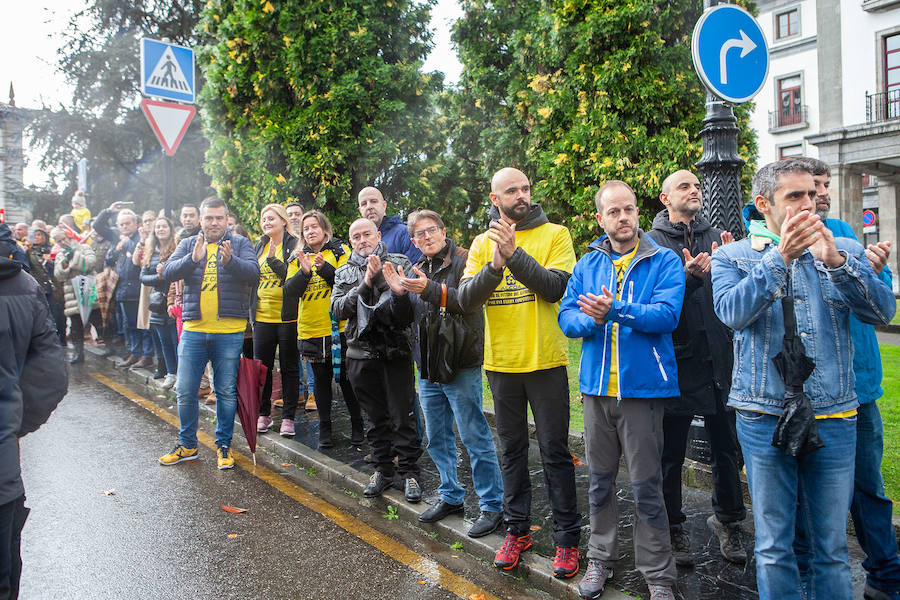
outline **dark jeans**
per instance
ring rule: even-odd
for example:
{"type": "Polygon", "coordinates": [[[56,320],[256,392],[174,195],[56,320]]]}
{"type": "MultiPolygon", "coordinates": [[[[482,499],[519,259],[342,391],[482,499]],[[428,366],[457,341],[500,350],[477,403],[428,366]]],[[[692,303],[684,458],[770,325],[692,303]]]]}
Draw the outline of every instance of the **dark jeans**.
{"type": "Polygon", "coordinates": [[[529,533],[532,489],[528,461],[529,438],[526,408],[531,405],[543,467],[545,483],[553,516],[553,540],[558,547],[578,547],[582,517],[578,512],[573,460],[568,448],[569,408],[568,382],[566,368],[560,367],[526,373],[505,373],[486,371],[493,397],[499,443],[499,451],[504,490],[504,517],[510,534],[521,535],[529,533]]]}
{"type": "Polygon", "coordinates": [[[124,330],[126,347],[130,355],[140,358],[154,358],[154,352],[151,334],[148,330],[139,329],[137,326],[138,301],[126,301],[118,303],[119,316],[124,330]]]}
{"type": "Polygon", "coordinates": [[[164,363],[166,372],[173,375],[177,373],[177,348],[178,342],[176,321],[170,320],[164,324],[151,324],[150,329],[156,340],[158,341],[161,352],[159,352],[159,360],[164,363]]]}
{"type": "Polygon", "coordinates": [[[30,510],[24,506],[25,496],[19,498],[0,506],[0,600],[13,600],[18,598],[20,577],[22,565],[20,552],[21,540],[21,532],[30,510]]]}
{"type": "MultiPolygon", "coordinates": [[[[720,522],[729,523],[743,521],[746,517],[739,474],[741,468],[735,426],[735,412],[727,410],[720,403],[716,414],[704,416],[706,432],[709,438],[712,462],[713,489],[711,498],[713,511],[720,522]]],[[[687,520],[682,510],[682,468],[685,458],[689,431],[693,417],[665,415],[663,422],[664,444],[662,457],[663,491],[670,526],[679,525],[687,520]]]]}
{"type": "MultiPolygon", "coordinates": [[[[328,423],[332,421],[331,414],[333,395],[332,389],[333,373],[333,367],[330,354],[327,354],[325,362],[308,362],[313,373],[314,392],[320,423],[328,423]]],[[[348,378],[346,370],[346,360],[342,360],[346,353],[346,346],[345,337],[341,333],[341,352],[342,362],[339,382],[344,400],[347,406],[349,414],[352,420],[358,421],[362,420],[361,408],[348,378]]]]}
{"type": "Polygon", "coordinates": [[[286,323],[268,323],[257,321],[253,324],[253,349],[255,358],[261,360],[268,369],[259,414],[268,417],[271,411],[272,373],[276,348],[278,348],[281,374],[283,406],[282,417],[290,420],[294,419],[297,407],[299,390],[299,355],[297,345],[297,321],[286,323]]]}
{"type": "MultiPolygon", "coordinates": [[[[403,478],[419,476],[418,458],[422,453],[417,441],[414,411],[414,380],[412,358],[405,358],[390,360],[382,358],[376,359],[359,359],[347,358],[345,362],[348,377],[359,403],[368,415],[370,426],[368,438],[377,469],[387,477],[394,477],[394,467],[391,454],[392,445],[397,452],[399,473],[403,478]]],[[[319,377],[317,372],[315,384],[319,385],[319,377]]]]}
{"type": "MultiPolygon", "coordinates": [[[[70,317],[72,342],[76,344],[83,344],[85,329],[80,313],[76,313],[70,317]]],[[[95,308],[89,315],[89,325],[93,325],[97,329],[98,335],[103,335],[103,330],[100,310],[95,308]]]]}

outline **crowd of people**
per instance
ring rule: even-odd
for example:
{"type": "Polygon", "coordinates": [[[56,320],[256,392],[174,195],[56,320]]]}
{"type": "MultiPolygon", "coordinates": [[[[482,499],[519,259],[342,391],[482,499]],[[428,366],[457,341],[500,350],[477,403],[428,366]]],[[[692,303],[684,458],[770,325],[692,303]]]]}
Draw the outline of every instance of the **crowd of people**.
{"type": "Polygon", "coordinates": [[[31,272],[47,299],[63,347],[70,333],[73,363],[83,362],[85,334],[101,339],[112,353],[117,332],[124,340],[123,368],[152,368],[177,395],[180,430],[176,446],[158,461],[171,466],[198,458],[197,428],[200,398],[216,404],[217,468],[231,468],[239,356],[258,357],[268,368],[257,428],[262,433],[275,426],[273,389],[276,351],[280,385],[279,435],[294,436],[297,410],[319,410],[319,448],[333,447],[333,382],[338,385],[351,422],[350,444],[368,442],[375,471],[363,493],[372,498],[397,485],[410,503],[422,500],[418,462],[425,446],[440,475],[439,502],[418,517],[427,524],[462,512],[466,489],[457,479],[457,435],[467,451],[480,512],[467,534],[482,538],[504,525],[506,534],[493,565],[509,571],[532,545],[528,410],[533,420],[553,522],[554,576],[567,579],[578,573],[581,526],[573,460],[569,447],[568,338],[582,338],[579,384],[584,415],[590,532],[585,573],[577,588],[581,598],[600,598],[619,558],[616,480],[623,454],[634,494],[634,558],[654,600],[675,599],[676,566],[691,567],[694,560],[682,505],[681,475],[692,419],[702,415],[711,445],[713,492],[708,526],[727,561],[746,563],[741,524],[747,517],[739,474],[745,466],[753,505],[757,583],[761,599],[852,599],[845,519],[849,512],[866,558],[866,599],[900,599],[900,562],[881,476],[880,357],[873,325],[889,323],[896,309],[888,264],[890,242],[861,246],[847,223],[828,217],[830,170],[822,161],[800,157],[765,165],[753,178],[753,200],[745,209],[750,236],[740,241],[703,219],[700,181],[690,170],[675,171],[661,185],[659,211],[649,232],[640,230],[636,194],[624,181],[606,181],[595,194],[596,220],[603,233],[578,260],[568,228],[552,222],[532,197],[529,177],[515,168],[503,168],[490,181],[490,226],[465,249],[449,238],[440,213],[421,209],[402,219],[389,215],[382,192],[367,186],[356,196],[359,214],[341,241],[322,211],[269,203],[260,212],[260,237],[254,244],[218,196],[181,209],[179,229],[169,218],[116,202],[92,220],[81,195],[50,232],[42,222],[12,227],[31,272]],[[811,362],[805,386],[816,443],[797,449],[777,445],[786,399],[796,387],[775,364],[785,338],[798,338],[811,362]],[[99,306],[84,323],[71,280],[80,274],[95,275],[99,306]],[[482,410],[482,372],[490,385],[496,419],[497,445],[482,410]]]}

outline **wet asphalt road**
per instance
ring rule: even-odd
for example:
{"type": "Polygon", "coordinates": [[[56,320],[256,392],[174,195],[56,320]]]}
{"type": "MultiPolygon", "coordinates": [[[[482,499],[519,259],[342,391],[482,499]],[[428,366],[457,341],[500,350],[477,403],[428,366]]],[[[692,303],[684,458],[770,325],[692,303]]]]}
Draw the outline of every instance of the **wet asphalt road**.
{"type": "MultiPolygon", "coordinates": [[[[458,597],[428,578],[393,559],[239,467],[219,472],[212,450],[201,446],[199,460],[170,467],[159,466],[156,458],[173,447],[177,432],[168,424],[90,377],[91,362],[72,373],[69,393],[44,428],[22,440],[22,464],[30,516],[23,533],[22,598],[193,598],[442,599],[458,597]],[[228,514],[220,504],[249,508],[246,514],[228,514]]],[[[468,557],[451,555],[445,546],[401,534],[398,541],[436,561],[504,598],[542,597],[518,588],[509,577],[498,583],[490,568],[468,557]]],[[[360,507],[356,515],[384,531],[379,516],[360,507]]],[[[355,501],[344,498],[345,507],[355,501]]]]}

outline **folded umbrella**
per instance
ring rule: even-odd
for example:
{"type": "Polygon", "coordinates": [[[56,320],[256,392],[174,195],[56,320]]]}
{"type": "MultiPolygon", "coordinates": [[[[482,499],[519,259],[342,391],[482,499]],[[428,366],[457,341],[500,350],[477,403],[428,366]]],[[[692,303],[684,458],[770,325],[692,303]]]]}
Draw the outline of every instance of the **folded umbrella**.
{"type": "Polygon", "coordinates": [[[237,411],[245,437],[247,441],[253,457],[254,465],[256,464],[255,454],[257,439],[257,420],[261,403],[262,391],[265,383],[267,368],[259,359],[251,359],[240,357],[236,385],[238,402],[237,411]]]}
{"type": "Polygon", "coordinates": [[[785,332],[781,352],[772,359],[785,384],[785,400],[783,412],[776,426],[772,441],[772,445],[783,450],[791,456],[796,457],[810,453],[825,446],[818,434],[813,408],[803,389],[803,384],[815,369],[815,362],[806,355],[803,343],[796,335],[795,329],[794,300],[792,294],[782,298],[785,332]]]}

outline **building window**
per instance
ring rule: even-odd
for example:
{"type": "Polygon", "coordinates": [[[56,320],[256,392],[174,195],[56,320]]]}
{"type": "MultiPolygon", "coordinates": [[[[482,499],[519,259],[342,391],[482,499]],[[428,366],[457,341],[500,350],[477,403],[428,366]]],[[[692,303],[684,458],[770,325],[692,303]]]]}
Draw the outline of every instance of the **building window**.
{"type": "Polygon", "coordinates": [[[788,11],[780,13],[776,15],[776,39],[779,40],[799,35],[800,30],[799,11],[798,7],[788,11]]]}
{"type": "Polygon", "coordinates": [[[791,158],[792,157],[803,156],[803,147],[802,142],[801,144],[789,145],[779,147],[778,150],[779,159],[791,158]]]}
{"type": "Polygon", "coordinates": [[[884,75],[885,89],[886,117],[891,119],[900,117],[900,33],[897,33],[883,38],[884,48],[884,59],[885,71],[884,75]]]}
{"type": "Polygon", "coordinates": [[[802,89],[802,80],[800,74],[783,78],[777,80],[778,107],[778,127],[800,124],[803,120],[802,89]]]}

